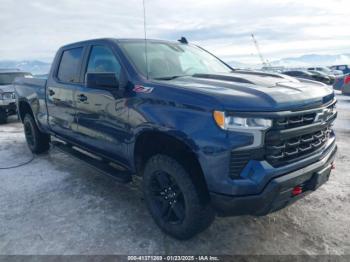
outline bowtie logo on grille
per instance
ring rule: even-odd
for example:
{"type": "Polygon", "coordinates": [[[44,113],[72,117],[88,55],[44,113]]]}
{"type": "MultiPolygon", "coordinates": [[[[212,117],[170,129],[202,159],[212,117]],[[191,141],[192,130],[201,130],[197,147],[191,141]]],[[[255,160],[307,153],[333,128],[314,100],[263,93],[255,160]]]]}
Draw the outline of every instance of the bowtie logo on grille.
{"type": "Polygon", "coordinates": [[[334,110],[326,108],[328,109],[323,109],[321,112],[317,113],[314,121],[317,122],[326,122],[333,113],[333,111],[334,110]]]}

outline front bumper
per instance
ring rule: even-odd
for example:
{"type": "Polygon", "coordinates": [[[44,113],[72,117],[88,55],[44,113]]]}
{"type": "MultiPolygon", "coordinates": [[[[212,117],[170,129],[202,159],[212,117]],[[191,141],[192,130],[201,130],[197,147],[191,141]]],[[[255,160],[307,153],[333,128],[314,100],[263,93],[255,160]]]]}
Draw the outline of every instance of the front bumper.
{"type": "Polygon", "coordinates": [[[292,172],[280,176],[271,180],[264,188],[260,194],[241,196],[231,196],[211,192],[211,202],[218,215],[225,216],[248,215],[254,215],[258,216],[265,215],[283,208],[315,190],[327,181],[330,174],[331,165],[334,160],[337,147],[335,143],[327,149],[327,152],[323,158],[317,162],[292,172]],[[297,186],[301,186],[303,190],[301,194],[294,196],[292,194],[292,190],[297,186]]]}
{"type": "Polygon", "coordinates": [[[17,110],[16,101],[14,100],[0,100],[0,109],[1,111],[5,111],[8,116],[17,114],[17,110]]]}

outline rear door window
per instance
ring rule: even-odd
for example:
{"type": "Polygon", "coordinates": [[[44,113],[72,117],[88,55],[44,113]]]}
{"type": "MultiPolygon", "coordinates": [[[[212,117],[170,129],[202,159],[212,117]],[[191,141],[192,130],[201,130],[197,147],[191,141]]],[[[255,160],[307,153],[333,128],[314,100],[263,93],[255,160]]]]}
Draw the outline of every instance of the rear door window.
{"type": "Polygon", "coordinates": [[[68,83],[77,83],[79,82],[80,70],[80,63],[82,58],[83,52],[83,47],[79,47],[77,48],[69,49],[64,51],[62,55],[57,75],[57,77],[60,81],[68,83]]]}

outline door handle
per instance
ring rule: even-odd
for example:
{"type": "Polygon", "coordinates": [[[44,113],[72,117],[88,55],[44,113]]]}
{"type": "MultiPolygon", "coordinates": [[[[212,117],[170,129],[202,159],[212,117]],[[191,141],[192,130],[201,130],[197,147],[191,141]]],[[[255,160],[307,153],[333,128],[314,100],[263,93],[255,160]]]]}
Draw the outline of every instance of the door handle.
{"type": "Polygon", "coordinates": [[[55,92],[51,89],[49,89],[49,96],[51,96],[55,95],[55,92]]]}
{"type": "Polygon", "coordinates": [[[86,98],[88,97],[83,94],[81,94],[79,95],[78,96],[79,101],[83,102],[87,101],[88,98],[86,98]]]}

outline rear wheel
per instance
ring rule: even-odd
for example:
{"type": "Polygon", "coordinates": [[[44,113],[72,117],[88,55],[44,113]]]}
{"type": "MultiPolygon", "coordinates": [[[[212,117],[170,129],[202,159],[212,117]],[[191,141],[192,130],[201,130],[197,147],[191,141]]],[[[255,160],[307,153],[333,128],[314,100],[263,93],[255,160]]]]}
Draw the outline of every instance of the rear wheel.
{"type": "Polygon", "coordinates": [[[145,167],[143,181],[143,188],[146,201],[151,214],[158,226],[166,233],[178,239],[188,239],[207,228],[212,222],[214,218],[214,213],[208,203],[203,203],[195,184],[192,181],[190,175],[181,164],[174,159],[164,155],[155,155],[149,159],[145,167]]]}
{"type": "Polygon", "coordinates": [[[5,110],[0,109],[0,124],[4,124],[7,123],[7,114],[5,110]]]}
{"type": "Polygon", "coordinates": [[[32,152],[37,154],[42,153],[48,151],[48,150],[50,146],[50,137],[49,135],[44,133],[39,130],[34,119],[33,118],[30,114],[26,114],[23,121],[25,135],[27,143],[29,148],[32,152]]]}

